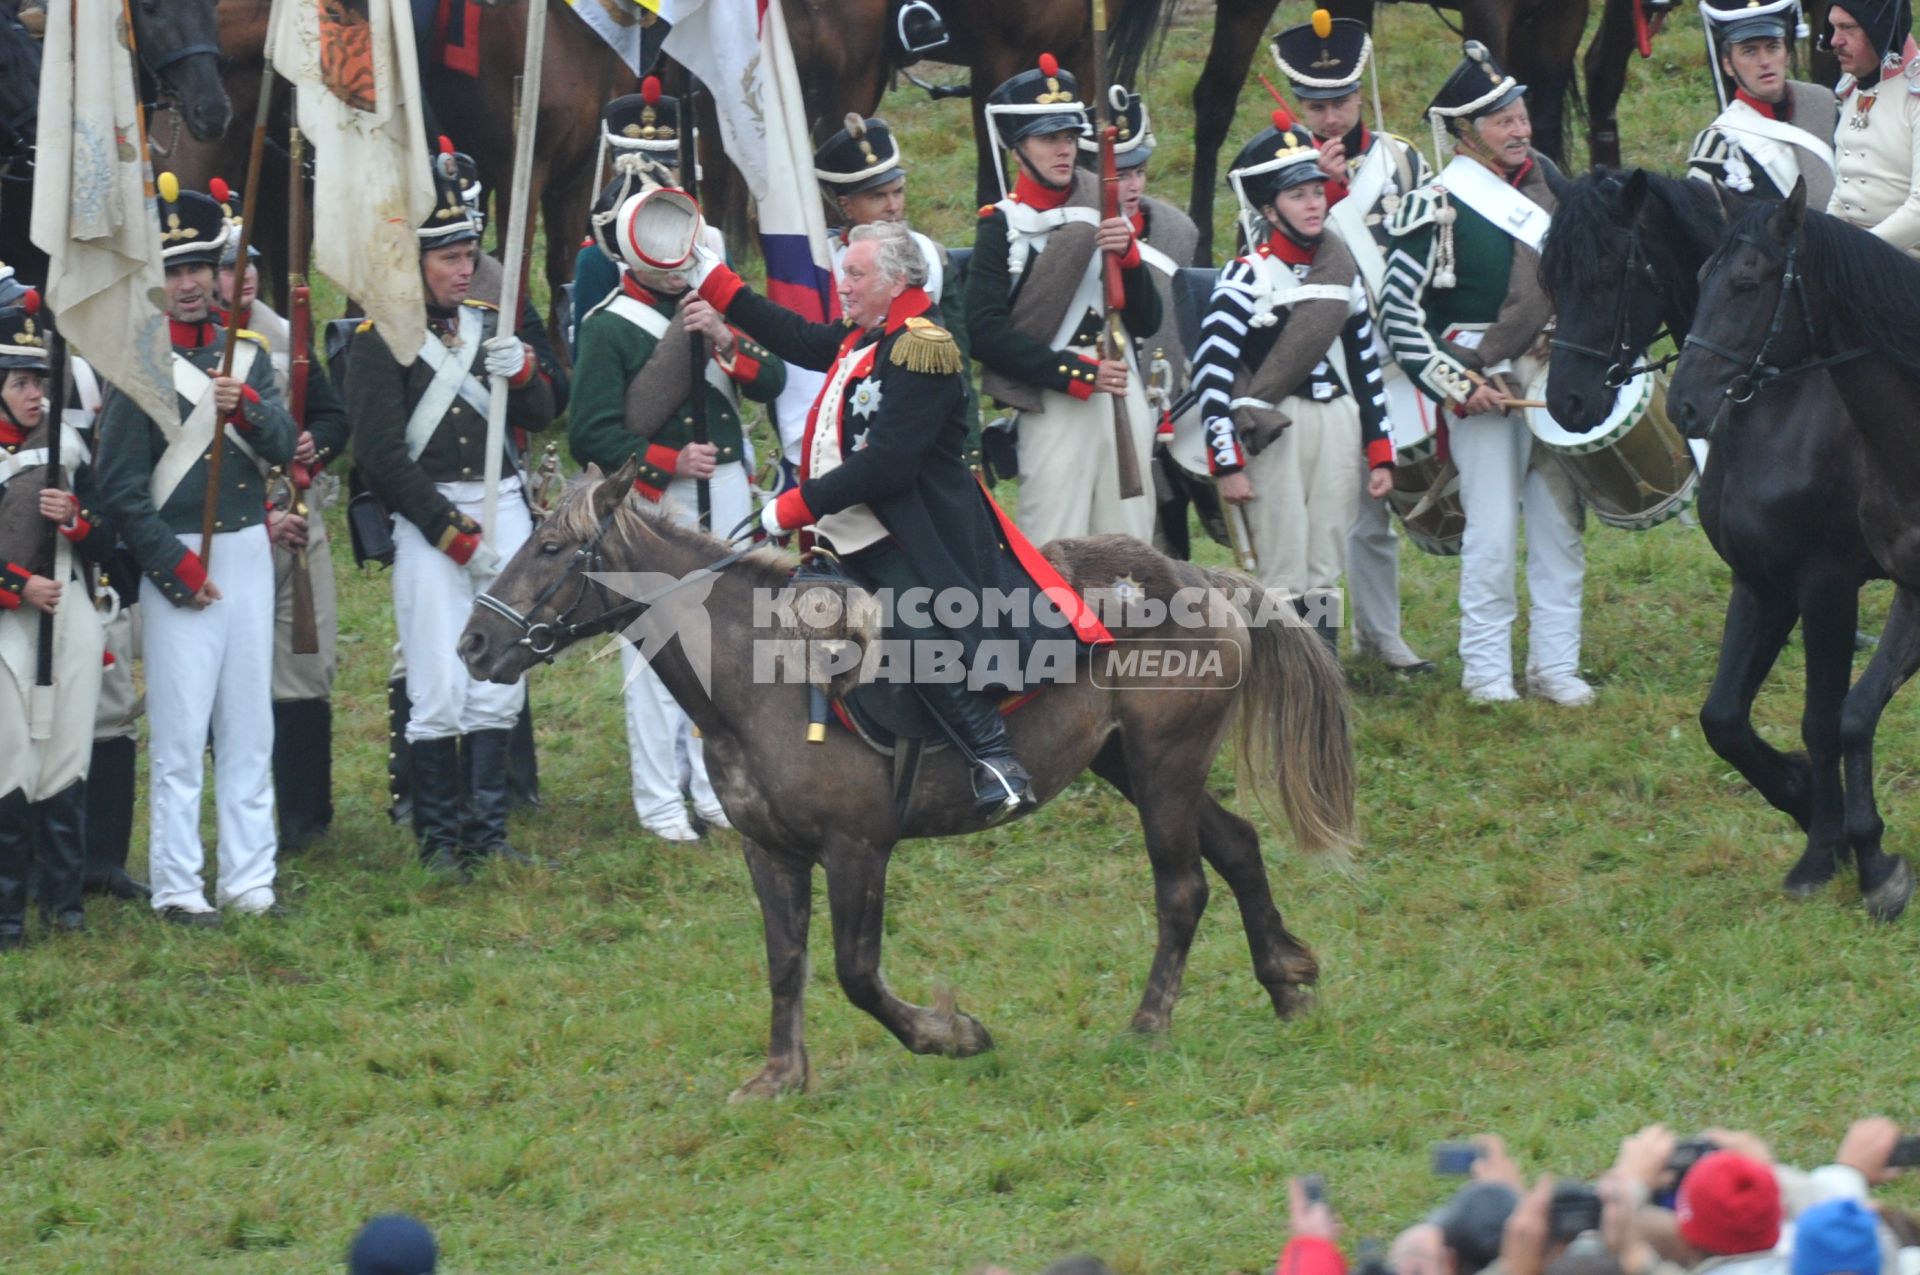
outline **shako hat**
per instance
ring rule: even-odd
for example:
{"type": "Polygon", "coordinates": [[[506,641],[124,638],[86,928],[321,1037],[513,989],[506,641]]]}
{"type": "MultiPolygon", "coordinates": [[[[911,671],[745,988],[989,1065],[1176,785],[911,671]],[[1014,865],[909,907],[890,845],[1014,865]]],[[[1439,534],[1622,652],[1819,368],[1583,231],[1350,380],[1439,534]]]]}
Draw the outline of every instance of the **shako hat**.
{"type": "Polygon", "coordinates": [[[192,264],[219,265],[232,230],[221,204],[201,192],[183,190],[173,172],[162,172],[156,182],[156,201],[160,227],[163,265],[192,264]]]}
{"type": "Polygon", "coordinates": [[[422,251],[478,240],[481,233],[472,211],[463,197],[456,152],[450,139],[444,135],[439,138],[439,149],[431,164],[435,193],[435,206],[416,231],[422,251]]]}
{"type": "Polygon", "coordinates": [[[1325,8],[1315,9],[1310,22],[1287,28],[1274,37],[1269,47],[1278,69],[1291,83],[1295,94],[1302,99],[1321,100],[1341,98],[1355,91],[1372,54],[1371,36],[1363,23],[1351,18],[1334,19],[1325,8]]]}
{"type": "Polygon", "coordinates": [[[856,112],[845,116],[845,125],[814,152],[815,177],[834,195],[851,195],[886,186],[904,177],[906,173],[898,144],[887,121],[877,117],[863,118],[856,112]]]}
{"type": "Polygon", "coordinates": [[[8,295],[0,294],[0,350],[0,370],[24,370],[50,373],[48,338],[52,333],[52,326],[43,313],[41,297],[37,289],[16,287],[8,295]]]}
{"type": "MultiPolygon", "coordinates": [[[[1116,168],[1122,170],[1138,167],[1146,163],[1153,153],[1155,141],[1147,108],[1141,95],[1117,84],[1109,87],[1110,117],[1115,128],[1114,148],[1116,168]]],[[[1100,146],[1098,135],[1090,131],[1079,139],[1080,160],[1097,162],[1100,146]]]]}

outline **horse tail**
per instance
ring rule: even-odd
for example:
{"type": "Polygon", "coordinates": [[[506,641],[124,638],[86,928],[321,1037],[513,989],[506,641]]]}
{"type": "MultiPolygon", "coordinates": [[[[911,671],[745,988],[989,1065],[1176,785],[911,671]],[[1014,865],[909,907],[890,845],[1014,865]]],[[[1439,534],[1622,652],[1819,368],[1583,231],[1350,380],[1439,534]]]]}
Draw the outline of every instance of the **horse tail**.
{"type": "Polygon", "coordinates": [[[1121,0],[1108,35],[1108,80],[1137,90],[1137,77],[1142,64],[1151,54],[1156,55],[1171,27],[1176,8],[1175,0],[1121,0]]]}
{"type": "Polygon", "coordinates": [[[1242,573],[1211,570],[1209,583],[1231,597],[1245,597],[1260,605],[1241,606],[1251,642],[1235,722],[1239,782],[1271,817],[1276,817],[1269,798],[1275,794],[1301,850],[1310,853],[1348,851],[1354,842],[1356,780],[1344,673],[1317,631],[1293,619],[1291,604],[1242,573]]]}

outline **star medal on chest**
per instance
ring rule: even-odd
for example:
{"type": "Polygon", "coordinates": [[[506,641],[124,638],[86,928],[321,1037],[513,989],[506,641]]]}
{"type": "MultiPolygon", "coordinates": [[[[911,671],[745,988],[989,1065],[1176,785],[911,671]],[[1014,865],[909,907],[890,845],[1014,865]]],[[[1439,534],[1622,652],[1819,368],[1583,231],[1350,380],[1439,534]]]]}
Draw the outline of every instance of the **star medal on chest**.
{"type": "Polygon", "coordinates": [[[862,418],[869,418],[879,409],[882,396],[882,387],[876,378],[870,376],[854,384],[849,397],[851,411],[854,416],[862,418]]]}

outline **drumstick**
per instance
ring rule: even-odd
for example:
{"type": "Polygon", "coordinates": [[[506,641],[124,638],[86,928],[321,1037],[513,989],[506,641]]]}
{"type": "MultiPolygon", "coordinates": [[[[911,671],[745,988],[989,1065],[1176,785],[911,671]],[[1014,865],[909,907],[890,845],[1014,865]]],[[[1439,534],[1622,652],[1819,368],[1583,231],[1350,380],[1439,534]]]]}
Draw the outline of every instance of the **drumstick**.
{"type": "Polygon", "coordinates": [[[1516,398],[1508,394],[1505,380],[1497,373],[1486,377],[1470,368],[1463,369],[1470,380],[1478,386],[1491,385],[1502,393],[1502,410],[1523,409],[1546,409],[1547,405],[1543,400],[1516,398]]]}
{"type": "Polygon", "coordinates": [[[1547,409],[1547,404],[1544,400],[1512,398],[1503,398],[1502,402],[1504,409],[1547,409]]]}

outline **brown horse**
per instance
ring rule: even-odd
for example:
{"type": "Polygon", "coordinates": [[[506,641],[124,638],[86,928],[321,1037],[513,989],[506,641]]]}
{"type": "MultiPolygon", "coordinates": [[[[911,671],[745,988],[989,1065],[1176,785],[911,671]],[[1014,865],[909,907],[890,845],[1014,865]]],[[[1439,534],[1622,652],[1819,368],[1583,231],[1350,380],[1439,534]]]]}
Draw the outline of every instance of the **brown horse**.
{"type": "MultiPolygon", "coordinates": [[[[813,866],[825,870],[839,981],[852,1002],[879,1020],[912,1052],[967,1056],[992,1047],[987,1029],[943,997],[932,1009],[910,1004],[891,992],[880,971],[887,863],[902,838],[963,835],[982,828],[963,760],[951,752],[931,754],[903,809],[895,807],[891,762],[847,733],[834,732],[822,746],[803,744],[809,690],[801,684],[770,684],[758,660],[763,642],[792,640],[767,603],[788,587],[790,560],[768,551],[739,556],[702,532],[652,517],[632,494],[632,461],[608,478],[590,467],[478,602],[458,647],[472,676],[508,683],[571,642],[624,623],[606,573],[644,573],[649,580],[698,583],[706,630],[704,679],[688,647],[685,609],[675,608],[674,642],[662,631],[651,665],[703,734],[706,763],[729,819],[740,832],[763,917],[773,1003],[768,1063],[734,1095],[772,1095],[808,1084],[802,1008],[813,866]]],[[[1300,845],[1308,851],[1346,845],[1352,833],[1354,776],[1342,673],[1315,632],[1300,625],[1289,604],[1239,576],[1176,562],[1127,537],[1055,541],[1046,551],[1076,589],[1131,576],[1147,599],[1200,599],[1205,624],[1176,627],[1177,602],[1156,625],[1112,625],[1119,637],[1175,644],[1198,640],[1221,652],[1224,662],[1180,688],[1133,673],[1097,678],[1099,654],[1081,653],[1073,680],[1044,690],[1034,705],[1008,718],[1008,729],[1043,801],[1057,795],[1089,765],[1139,809],[1155,881],[1158,943],[1133,1028],[1144,1033],[1167,1030],[1195,929],[1208,896],[1203,860],[1227,881],[1239,905],[1257,977],[1282,1017],[1297,1007],[1317,975],[1317,963],[1275,909],[1256,831],[1207,792],[1211,765],[1234,726],[1243,784],[1275,789],[1300,845]]],[[[669,593],[646,618],[669,610],[669,593]]]]}

